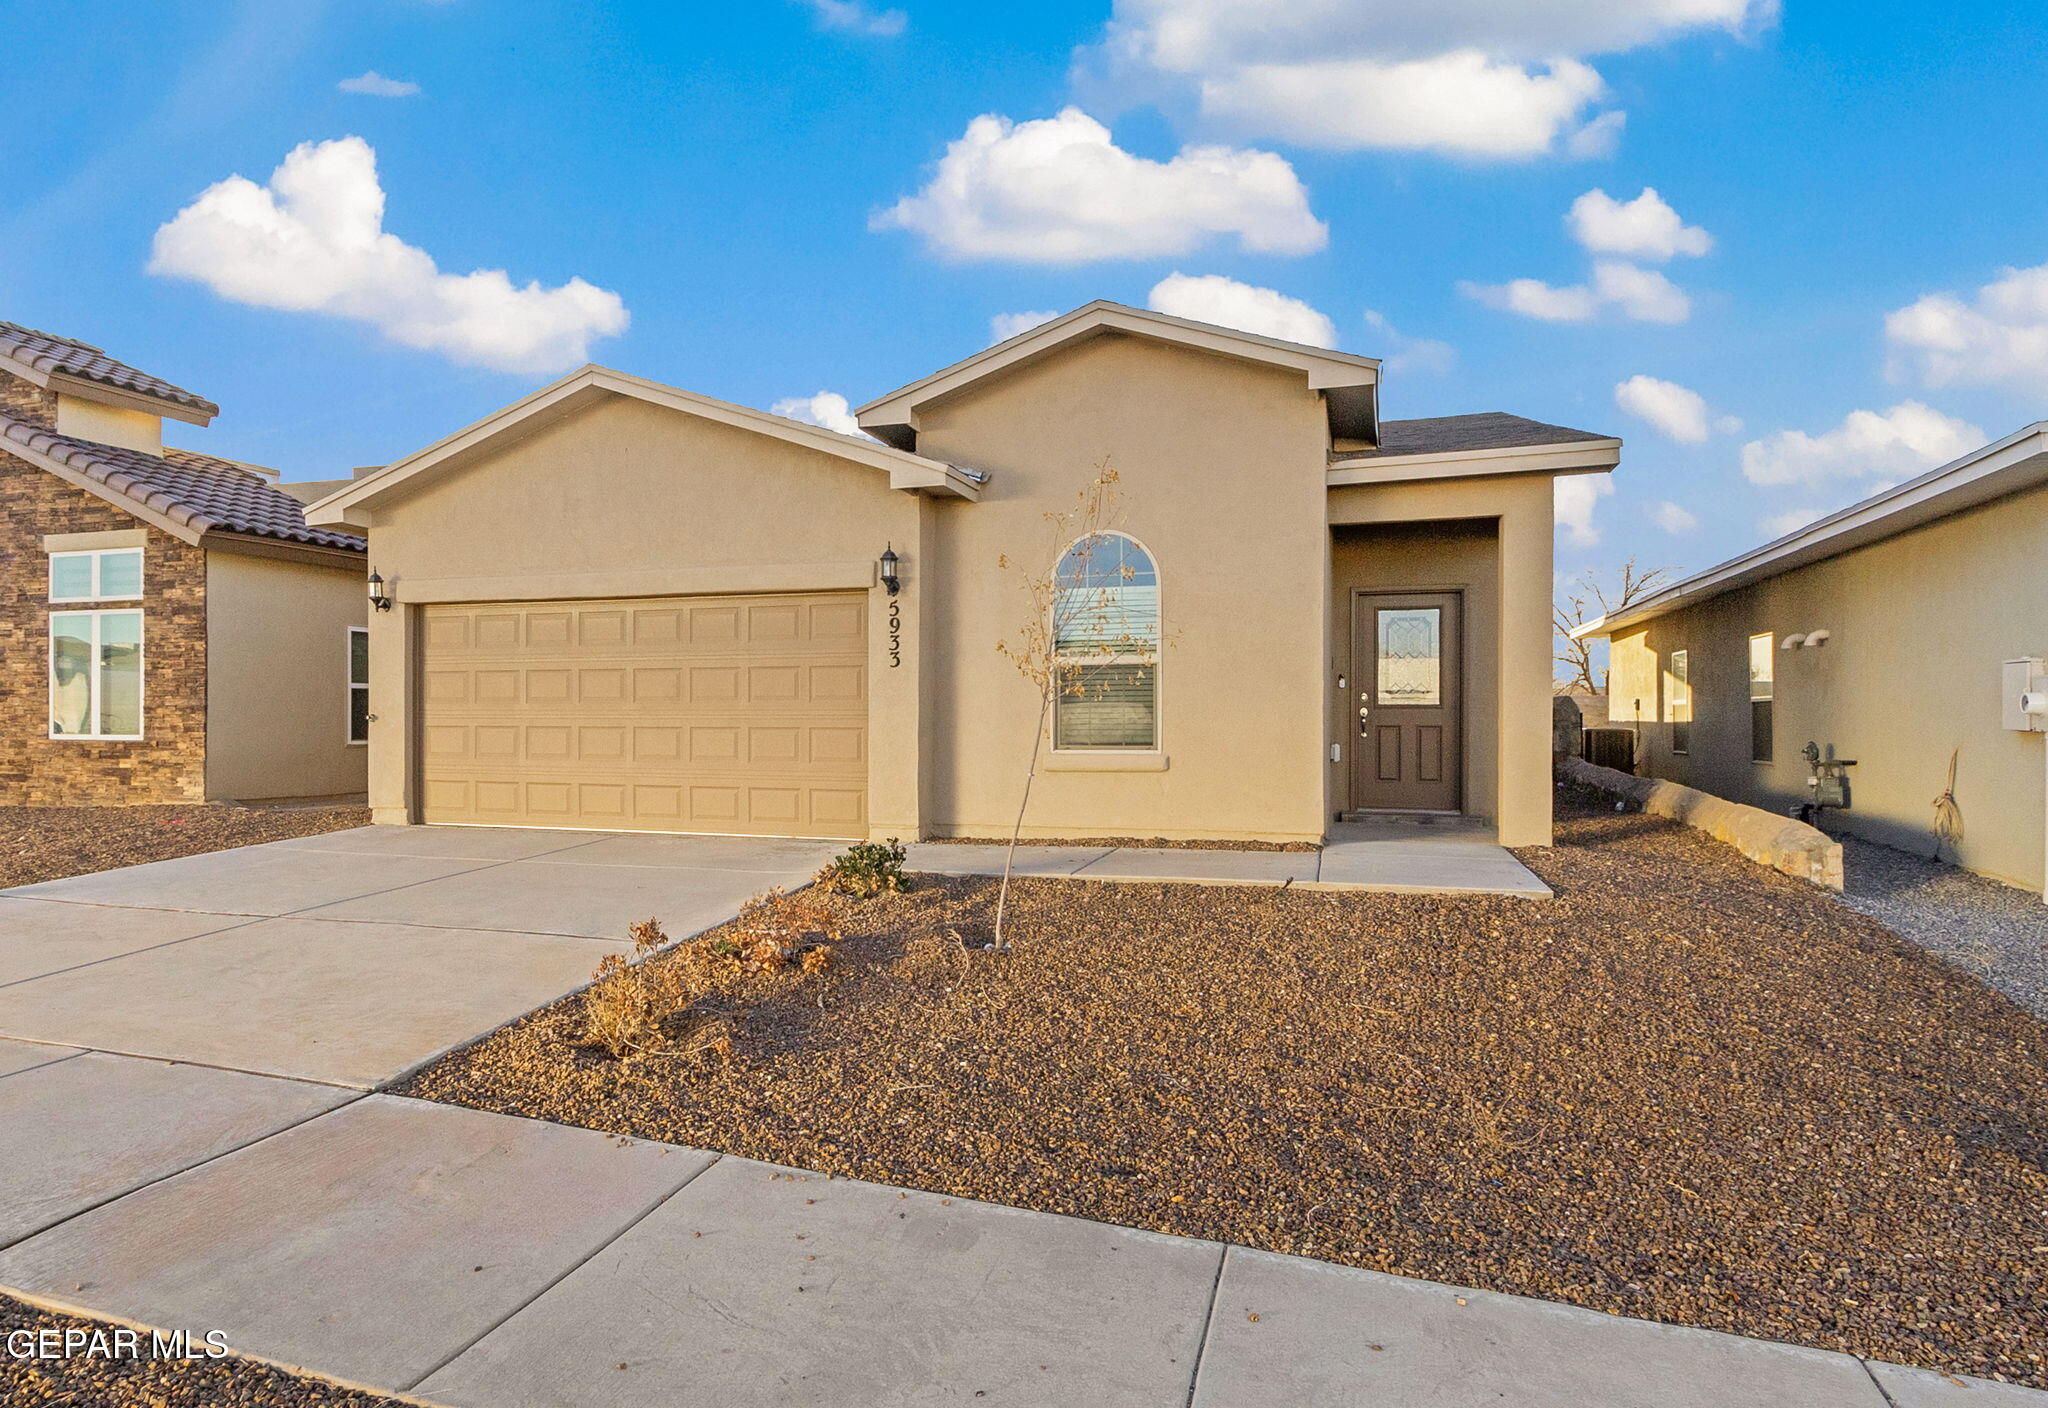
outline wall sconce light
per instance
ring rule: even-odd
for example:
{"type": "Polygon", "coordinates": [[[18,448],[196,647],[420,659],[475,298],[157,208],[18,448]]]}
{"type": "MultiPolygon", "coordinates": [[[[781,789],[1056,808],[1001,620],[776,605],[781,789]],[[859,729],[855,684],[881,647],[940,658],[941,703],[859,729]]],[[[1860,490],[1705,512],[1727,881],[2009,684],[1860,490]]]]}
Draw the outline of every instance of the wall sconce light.
{"type": "Polygon", "coordinates": [[[1784,651],[1790,651],[1798,648],[1805,643],[1806,637],[1802,634],[1794,634],[1784,637],[1780,649],[1784,651]]]}
{"type": "Polygon", "coordinates": [[[901,584],[898,572],[899,556],[893,552],[893,545],[888,545],[879,560],[880,580],[889,595],[893,597],[899,593],[901,584]]]}
{"type": "Polygon", "coordinates": [[[1831,639],[1831,632],[1825,629],[1813,631],[1807,634],[1805,644],[1810,648],[1822,646],[1831,639]]]}
{"type": "Polygon", "coordinates": [[[390,610],[393,604],[383,578],[373,570],[367,580],[369,600],[376,611],[382,612],[390,610]]]}

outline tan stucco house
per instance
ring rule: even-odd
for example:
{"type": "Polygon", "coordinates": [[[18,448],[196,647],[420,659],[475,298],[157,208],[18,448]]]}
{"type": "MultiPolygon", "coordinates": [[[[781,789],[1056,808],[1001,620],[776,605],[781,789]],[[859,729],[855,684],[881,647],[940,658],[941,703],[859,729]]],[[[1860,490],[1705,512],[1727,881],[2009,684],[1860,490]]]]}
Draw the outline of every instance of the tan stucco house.
{"type": "Polygon", "coordinates": [[[311,506],[311,523],[364,535],[393,605],[372,618],[370,793],[377,820],[871,838],[1007,833],[1038,724],[1038,694],[998,651],[1030,614],[1012,563],[1058,561],[1045,525],[1109,463],[1119,475],[1120,512],[1092,554],[1127,621],[1116,689],[1061,700],[1049,723],[1028,835],[1317,840],[1341,813],[1396,811],[1484,816],[1510,846],[1550,839],[1550,606],[1554,477],[1614,468],[1618,440],[1501,414],[1382,422],[1378,361],[1096,302],[880,397],[857,412],[865,437],[841,434],[589,366],[311,506]]]}
{"type": "Polygon", "coordinates": [[[1963,830],[1943,852],[1970,869],[2037,890],[2044,878],[2044,727],[2048,727],[2048,502],[2048,423],[2033,425],[1799,530],[1692,576],[1578,632],[1610,640],[1610,721],[1638,730],[1638,771],[1781,812],[1812,802],[1806,744],[1849,761],[1847,808],[1823,813],[1826,826],[1931,856],[1936,848],[1936,800],[1952,789],[1963,830]],[[2030,691],[2041,713],[2022,708],[2030,691]]]}
{"type": "Polygon", "coordinates": [[[281,485],[273,470],[163,445],[164,419],[205,427],[219,413],[215,404],[75,339],[0,322],[0,804],[68,805],[326,797],[359,794],[365,787],[367,655],[364,543],[359,534],[308,525],[302,502],[333,490],[334,483],[281,485]]]}

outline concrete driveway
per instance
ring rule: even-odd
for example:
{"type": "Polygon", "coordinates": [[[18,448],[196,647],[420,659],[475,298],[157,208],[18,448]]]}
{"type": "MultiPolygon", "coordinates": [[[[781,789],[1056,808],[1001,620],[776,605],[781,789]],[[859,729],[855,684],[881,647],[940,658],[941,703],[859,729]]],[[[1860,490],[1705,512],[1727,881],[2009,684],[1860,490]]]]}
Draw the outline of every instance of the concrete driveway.
{"type": "Polygon", "coordinates": [[[159,862],[0,891],[0,1039],[117,1053],[363,1089],[375,1087],[586,982],[604,955],[625,951],[627,926],[651,915],[678,940],[724,921],[753,893],[804,882],[838,848],[828,842],[476,828],[371,827],[159,862]]]}

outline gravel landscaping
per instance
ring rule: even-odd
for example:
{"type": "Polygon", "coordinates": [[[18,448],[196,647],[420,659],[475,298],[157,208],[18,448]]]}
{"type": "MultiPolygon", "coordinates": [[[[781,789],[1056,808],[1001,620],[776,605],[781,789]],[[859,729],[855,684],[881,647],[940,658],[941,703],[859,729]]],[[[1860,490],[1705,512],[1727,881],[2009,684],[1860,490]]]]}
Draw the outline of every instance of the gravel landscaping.
{"type": "MultiPolygon", "coordinates": [[[[337,1386],[234,1356],[218,1359],[114,1359],[81,1353],[54,1359],[21,1358],[0,1353],[0,1402],[15,1408],[46,1405],[50,1408],[224,1408],[228,1405],[248,1405],[255,1408],[399,1408],[400,1401],[337,1386]]],[[[115,1325],[40,1310],[10,1297],[0,1296],[0,1345],[13,1344],[16,1331],[38,1336],[45,1331],[113,1334],[115,1325]]],[[[146,1353],[148,1334],[141,1338],[146,1353]]]]}
{"type": "Polygon", "coordinates": [[[828,903],[843,933],[825,961],[719,977],[702,956],[670,954],[704,994],[621,1061],[584,1045],[584,998],[570,997],[419,1072],[401,1093],[750,1156],[829,1172],[2022,1383],[2048,1387],[2048,1027],[2001,995],[1824,894],[1670,822],[1570,800],[1555,849],[1519,853],[1558,893],[1550,902],[1025,879],[1012,889],[1013,956],[968,952],[987,933],[994,882],[923,877],[907,895],[782,901],[800,930],[828,903]]]}
{"type": "Polygon", "coordinates": [[[1842,836],[1845,864],[1844,902],[1953,962],[2042,1016],[2048,1016],[2048,906],[2038,894],[1994,881],[1959,868],[1851,836],[1842,836]]]}
{"type": "Polygon", "coordinates": [[[360,805],[269,808],[198,804],[84,807],[0,806],[0,888],[29,884],[143,863],[368,825],[369,811],[360,805]]]}

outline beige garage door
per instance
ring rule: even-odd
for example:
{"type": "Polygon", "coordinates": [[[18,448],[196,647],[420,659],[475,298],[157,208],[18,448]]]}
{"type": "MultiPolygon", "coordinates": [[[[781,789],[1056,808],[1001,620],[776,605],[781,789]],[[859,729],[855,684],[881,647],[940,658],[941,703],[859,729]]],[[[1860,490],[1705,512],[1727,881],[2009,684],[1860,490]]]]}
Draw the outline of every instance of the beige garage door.
{"type": "Polygon", "coordinates": [[[422,668],[422,813],[426,822],[860,838],[866,831],[866,602],[861,594],[827,594],[425,607],[422,668]]]}

